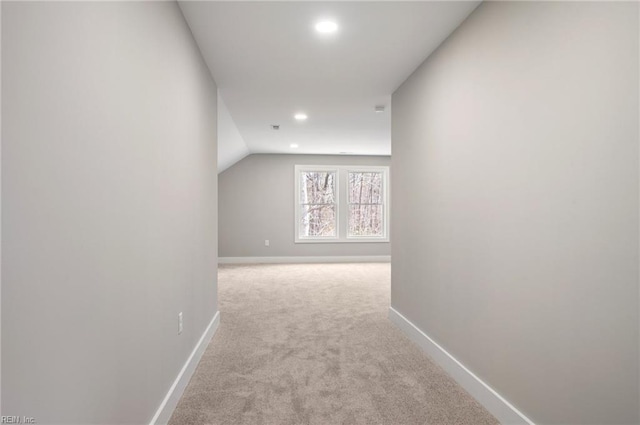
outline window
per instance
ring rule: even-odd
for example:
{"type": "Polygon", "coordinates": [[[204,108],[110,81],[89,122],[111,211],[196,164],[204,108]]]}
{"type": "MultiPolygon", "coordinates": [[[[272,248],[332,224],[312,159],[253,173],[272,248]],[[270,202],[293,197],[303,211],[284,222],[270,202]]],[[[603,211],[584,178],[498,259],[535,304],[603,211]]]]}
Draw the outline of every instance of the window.
{"type": "Polygon", "coordinates": [[[347,237],[384,237],[384,228],[383,173],[379,171],[371,172],[356,172],[348,171],[349,216],[347,237]]]}
{"type": "Polygon", "coordinates": [[[297,165],[295,169],[295,194],[296,199],[295,212],[295,243],[319,242],[388,242],[388,167],[356,166],[305,166],[297,165]]]}
{"type": "Polygon", "coordinates": [[[299,176],[300,181],[299,188],[299,214],[300,218],[299,223],[299,236],[303,238],[320,238],[333,237],[337,236],[337,222],[336,171],[302,171],[299,176]]]}

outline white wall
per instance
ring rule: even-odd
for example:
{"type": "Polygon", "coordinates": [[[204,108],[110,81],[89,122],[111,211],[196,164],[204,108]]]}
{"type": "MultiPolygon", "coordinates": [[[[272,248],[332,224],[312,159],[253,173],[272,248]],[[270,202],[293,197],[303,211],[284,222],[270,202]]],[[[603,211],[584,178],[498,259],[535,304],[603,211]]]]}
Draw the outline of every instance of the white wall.
{"type": "Polygon", "coordinates": [[[638,359],[638,246],[639,62],[638,3],[615,2],[486,2],[393,94],[392,221],[392,306],[538,424],[630,424],[639,422],[638,359]]]}
{"type": "Polygon", "coordinates": [[[2,379],[3,415],[33,415],[39,423],[90,424],[148,423],[217,309],[216,259],[217,251],[216,88],[176,3],[169,2],[2,2],[2,379]],[[185,332],[177,334],[177,314],[184,312],[185,332]]]}
{"type": "Polygon", "coordinates": [[[218,173],[222,172],[249,154],[249,150],[232,117],[219,91],[218,92],[218,173]]]}
{"type": "Polygon", "coordinates": [[[389,165],[391,158],[382,156],[299,155],[263,154],[254,154],[245,158],[219,175],[219,247],[220,257],[281,257],[304,256],[377,256],[390,254],[390,246],[389,242],[361,243],[294,243],[294,165],[389,165]],[[270,246],[266,247],[264,241],[270,240],[270,246]]]}

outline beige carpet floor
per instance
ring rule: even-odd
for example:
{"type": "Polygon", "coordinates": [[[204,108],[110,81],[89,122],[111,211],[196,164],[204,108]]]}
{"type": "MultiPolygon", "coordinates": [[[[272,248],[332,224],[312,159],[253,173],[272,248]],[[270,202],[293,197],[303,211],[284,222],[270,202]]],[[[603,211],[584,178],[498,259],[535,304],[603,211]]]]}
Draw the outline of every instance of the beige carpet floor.
{"type": "Polygon", "coordinates": [[[170,421],[171,425],[202,424],[440,424],[461,424],[478,425],[499,423],[492,416],[412,343],[387,319],[390,287],[390,265],[375,264],[334,264],[221,266],[219,270],[220,326],[205,353],[170,421]]]}

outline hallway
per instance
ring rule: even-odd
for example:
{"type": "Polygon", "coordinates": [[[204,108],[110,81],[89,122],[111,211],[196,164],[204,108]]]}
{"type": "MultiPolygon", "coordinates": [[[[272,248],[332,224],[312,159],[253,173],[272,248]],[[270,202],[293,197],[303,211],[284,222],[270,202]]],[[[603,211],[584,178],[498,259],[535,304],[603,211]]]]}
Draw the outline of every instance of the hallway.
{"type": "Polygon", "coordinates": [[[640,425],[640,2],[448,1],[5,1],[0,3],[1,75],[0,422],[60,425],[381,424],[640,425]]]}
{"type": "Polygon", "coordinates": [[[219,268],[219,286],[221,325],[204,355],[169,424],[372,424],[496,424],[496,420],[395,327],[387,318],[389,303],[390,265],[386,263],[351,264],[227,265],[219,268]]]}

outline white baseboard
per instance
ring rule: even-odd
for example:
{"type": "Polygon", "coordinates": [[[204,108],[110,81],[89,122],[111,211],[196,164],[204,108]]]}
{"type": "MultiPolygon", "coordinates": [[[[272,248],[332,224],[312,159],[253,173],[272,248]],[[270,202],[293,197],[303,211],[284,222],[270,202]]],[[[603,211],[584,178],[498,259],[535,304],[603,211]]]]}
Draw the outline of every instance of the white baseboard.
{"type": "Polygon", "coordinates": [[[220,320],[220,312],[217,311],[187,360],[150,422],[150,425],[163,425],[167,424],[195,370],[211,339],[217,330],[220,320]]]}
{"type": "Polygon", "coordinates": [[[501,424],[534,425],[534,423],[504,398],[484,382],[449,353],[410,321],[392,307],[389,308],[389,319],[395,324],[415,343],[421,348],[497,419],[501,424]]]}
{"type": "Polygon", "coordinates": [[[373,262],[390,262],[392,258],[386,254],[381,256],[289,256],[267,257],[218,257],[218,264],[252,264],[275,263],[350,263],[373,262]]]}

